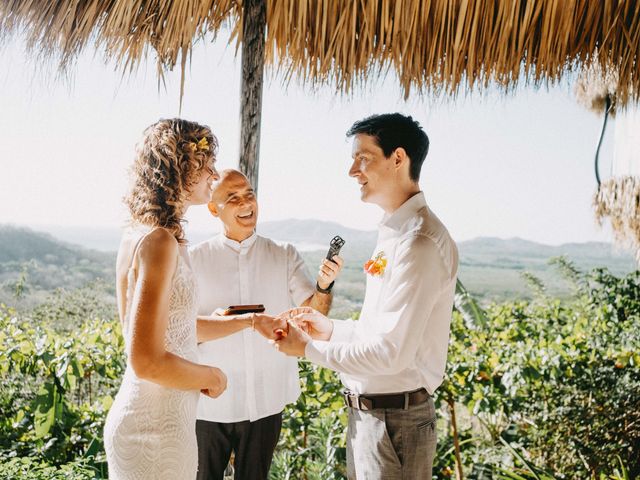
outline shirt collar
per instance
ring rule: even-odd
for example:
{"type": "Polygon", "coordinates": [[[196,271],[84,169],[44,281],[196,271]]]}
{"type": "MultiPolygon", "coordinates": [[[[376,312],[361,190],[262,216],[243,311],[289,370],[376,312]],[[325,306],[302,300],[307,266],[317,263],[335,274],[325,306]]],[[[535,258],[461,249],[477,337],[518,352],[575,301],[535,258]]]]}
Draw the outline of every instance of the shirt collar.
{"type": "Polygon", "coordinates": [[[427,206],[423,191],[419,191],[407,200],[397,209],[393,213],[384,215],[379,225],[380,230],[389,229],[397,232],[401,230],[402,226],[421,209],[427,206]]]}
{"type": "Polygon", "coordinates": [[[231,239],[227,237],[222,232],[221,234],[224,244],[230,247],[233,251],[238,252],[244,252],[248,251],[255,242],[257,237],[255,230],[252,235],[241,242],[231,239]]]}

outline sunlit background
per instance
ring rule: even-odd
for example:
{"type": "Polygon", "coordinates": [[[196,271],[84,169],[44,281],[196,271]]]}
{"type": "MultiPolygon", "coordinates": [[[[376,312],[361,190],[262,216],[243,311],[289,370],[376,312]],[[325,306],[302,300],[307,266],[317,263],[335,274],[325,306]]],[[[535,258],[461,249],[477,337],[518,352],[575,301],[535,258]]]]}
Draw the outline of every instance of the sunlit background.
{"type": "MultiPolygon", "coordinates": [[[[326,87],[315,91],[295,79],[286,86],[283,77],[271,73],[265,86],[261,135],[259,195],[262,221],[296,218],[331,220],[356,229],[374,230],[381,214],[378,208],[360,203],[356,182],[347,175],[350,159],[350,144],[344,133],[354,121],[374,113],[398,111],[414,116],[424,127],[432,142],[420,182],[431,208],[442,218],[457,241],[481,236],[518,237],[550,244],[590,241],[611,241],[610,233],[595,224],[591,206],[595,185],[593,158],[602,119],[578,105],[569,83],[538,90],[524,87],[507,96],[495,89],[486,94],[463,94],[456,99],[437,99],[413,95],[405,102],[393,75],[360,89],[351,96],[338,95],[326,87]]],[[[121,199],[127,188],[127,169],[144,128],[159,118],[179,116],[179,71],[168,74],[165,85],[158,86],[154,58],[129,76],[89,52],[81,55],[71,78],[56,76],[54,62],[41,62],[25,54],[25,45],[17,40],[0,51],[3,67],[0,71],[0,221],[42,229],[65,227],[118,228],[127,219],[121,199]]],[[[220,141],[219,167],[237,167],[239,139],[240,62],[223,33],[214,41],[201,41],[194,50],[188,70],[181,117],[210,125],[220,141]]],[[[220,228],[203,207],[189,211],[189,228],[193,231],[212,231],[220,228]]],[[[610,134],[605,140],[602,171],[608,172],[613,144],[610,134]]]]}

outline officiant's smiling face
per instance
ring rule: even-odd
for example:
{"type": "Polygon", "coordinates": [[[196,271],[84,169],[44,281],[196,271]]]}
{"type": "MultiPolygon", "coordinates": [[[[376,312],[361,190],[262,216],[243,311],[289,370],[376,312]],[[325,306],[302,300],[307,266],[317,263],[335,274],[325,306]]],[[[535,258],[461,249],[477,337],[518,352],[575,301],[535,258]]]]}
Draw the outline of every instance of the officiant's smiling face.
{"type": "Polygon", "coordinates": [[[212,215],[220,218],[224,226],[225,235],[229,238],[240,242],[252,235],[256,227],[258,212],[258,206],[255,193],[248,179],[241,172],[234,170],[224,170],[220,175],[220,180],[213,185],[211,200],[207,205],[212,215]]]}

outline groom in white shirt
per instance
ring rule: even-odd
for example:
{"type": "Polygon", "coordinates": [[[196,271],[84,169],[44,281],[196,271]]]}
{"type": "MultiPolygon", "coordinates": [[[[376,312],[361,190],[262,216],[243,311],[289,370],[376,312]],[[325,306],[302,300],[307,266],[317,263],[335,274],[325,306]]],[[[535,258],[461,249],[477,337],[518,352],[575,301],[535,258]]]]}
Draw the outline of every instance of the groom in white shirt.
{"type": "Polygon", "coordinates": [[[276,342],[277,349],[289,355],[305,356],[313,362],[340,372],[342,382],[346,386],[345,401],[348,408],[347,467],[349,479],[367,480],[400,479],[406,480],[431,479],[436,446],[435,413],[432,395],[443,380],[445,368],[458,262],[457,247],[444,226],[427,205],[418,183],[422,165],[430,142],[420,125],[410,117],[397,113],[371,116],[355,123],[346,134],[353,139],[352,164],[348,174],[359,182],[362,201],[377,204],[385,212],[379,227],[378,242],[370,261],[364,265],[367,276],[366,293],[359,321],[332,320],[310,309],[294,309],[286,315],[291,317],[288,335],[276,342]]]}
{"type": "MultiPolygon", "coordinates": [[[[198,480],[221,479],[233,451],[235,455],[235,480],[258,480],[267,478],[274,450],[278,440],[285,405],[296,401],[300,392],[297,361],[274,350],[265,337],[252,330],[252,319],[256,330],[265,333],[271,326],[257,323],[268,322],[271,317],[260,315],[250,318],[246,316],[211,322],[209,326],[219,332],[218,339],[199,344],[201,361],[219,368],[227,375],[228,389],[216,399],[200,396],[196,426],[199,459],[198,480]]],[[[336,255],[332,261],[324,260],[319,269],[316,283],[311,281],[300,255],[292,245],[276,243],[255,233],[258,211],[256,195],[247,178],[238,170],[226,170],[220,173],[220,180],[214,186],[209,207],[211,213],[223,222],[224,232],[190,249],[191,261],[198,284],[199,316],[212,318],[211,313],[231,305],[264,304],[266,314],[275,315],[296,306],[307,305],[326,314],[331,306],[333,284],[343,265],[342,259],[336,255]]]]}

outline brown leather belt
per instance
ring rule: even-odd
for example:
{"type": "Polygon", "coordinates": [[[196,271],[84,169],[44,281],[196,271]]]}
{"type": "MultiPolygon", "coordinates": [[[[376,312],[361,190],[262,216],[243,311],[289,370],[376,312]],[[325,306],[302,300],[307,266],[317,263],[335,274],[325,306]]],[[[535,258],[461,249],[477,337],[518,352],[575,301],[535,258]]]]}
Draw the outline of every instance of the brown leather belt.
{"type": "Polygon", "coordinates": [[[408,409],[409,406],[420,404],[425,402],[431,397],[424,387],[416,390],[408,392],[384,394],[358,394],[348,391],[343,392],[346,406],[360,410],[370,410],[384,408],[391,408],[408,409]]]}

